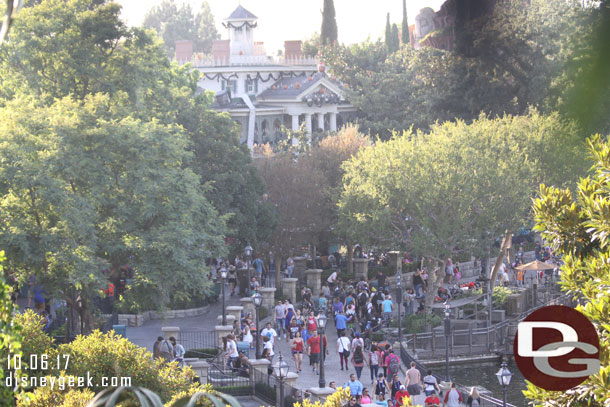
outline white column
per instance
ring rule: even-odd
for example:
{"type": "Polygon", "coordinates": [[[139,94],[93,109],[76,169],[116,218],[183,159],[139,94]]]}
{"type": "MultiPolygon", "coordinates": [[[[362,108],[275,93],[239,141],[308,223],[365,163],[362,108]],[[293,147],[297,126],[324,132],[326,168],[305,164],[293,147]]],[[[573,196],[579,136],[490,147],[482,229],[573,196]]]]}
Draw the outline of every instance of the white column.
{"type": "MultiPolygon", "coordinates": [[[[294,131],[298,131],[299,129],[299,115],[291,115],[292,121],[292,130],[294,131]]],[[[297,138],[293,137],[292,140],[292,145],[294,146],[298,144],[298,142],[297,138]]]]}
{"type": "Polygon", "coordinates": [[[324,127],[324,113],[318,113],[318,128],[323,131],[325,130],[324,127]]]}
{"type": "Polygon", "coordinates": [[[337,131],[337,113],[331,112],[330,115],[330,131],[334,131],[333,132],[337,131]]]}
{"type": "Polygon", "coordinates": [[[295,131],[299,129],[299,115],[291,115],[292,121],[292,130],[295,131]]]}
{"type": "Polygon", "coordinates": [[[305,113],[306,131],[306,132],[308,136],[309,142],[311,142],[312,130],[312,114],[308,113],[306,115],[305,113]]]}

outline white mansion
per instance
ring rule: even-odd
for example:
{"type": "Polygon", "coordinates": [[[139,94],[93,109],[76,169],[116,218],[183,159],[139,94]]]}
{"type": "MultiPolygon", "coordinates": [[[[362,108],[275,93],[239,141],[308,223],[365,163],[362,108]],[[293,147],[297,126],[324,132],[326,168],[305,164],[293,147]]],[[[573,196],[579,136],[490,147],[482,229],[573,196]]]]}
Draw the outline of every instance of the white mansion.
{"type": "Polygon", "coordinates": [[[304,123],[308,134],[318,130],[328,130],[335,131],[347,122],[355,120],[355,108],[346,101],[343,95],[341,83],[328,76],[316,59],[303,57],[301,50],[301,41],[285,41],[284,57],[278,58],[266,56],[263,43],[254,41],[254,30],[257,26],[257,17],[240,5],[223,23],[229,34],[229,40],[218,40],[214,42],[212,56],[193,54],[191,41],[177,41],[176,46],[176,58],[180,64],[189,62],[204,75],[198,86],[216,92],[216,100],[212,106],[215,110],[228,112],[231,117],[242,125],[241,141],[251,148],[255,145],[274,141],[281,126],[296,130],[304,123]]]}

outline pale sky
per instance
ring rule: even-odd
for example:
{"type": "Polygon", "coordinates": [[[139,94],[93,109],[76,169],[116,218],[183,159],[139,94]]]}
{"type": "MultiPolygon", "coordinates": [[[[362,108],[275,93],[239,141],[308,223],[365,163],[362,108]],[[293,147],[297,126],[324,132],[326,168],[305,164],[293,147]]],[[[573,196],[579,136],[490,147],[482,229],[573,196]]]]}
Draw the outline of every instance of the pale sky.
{"type": "MultiPolygon", "coordinates": [[[[323,0],[241,0],[242,6],[258,17],[258,26],[255,30],[255,41],[264,41],[267,54],[275,53],[278,49],[283,49],[284,40],[296,40],[309,38],[314,32],[320,31],[323,0]]],[[[338,31],[339,41],[348,44],[364,41],[369,37],[373,40],[384,36],[386,13],[390,13],[391,23],[400,23],[402,19],[402,0],[334,0],[338,31]]],[[[147,11],[162,0],[116,0],[123,6],[122,17],[130,25],[136,26],[141,24],[147,11]]],[[[227,39],[227,32],[221,25],[223,19],[229,16],[240,2],[239,0],[208,0],[222,39],[227,39]]],[[[445,0],[407,0],[407,7],[409,24],[413,24],[415,17],[421,8],[428,7],[438,10],[445,0]]],[[[190,4],[194,10],[198,10],[202,0],[176,0],[177,3],[185,2],[190,4]]]]}

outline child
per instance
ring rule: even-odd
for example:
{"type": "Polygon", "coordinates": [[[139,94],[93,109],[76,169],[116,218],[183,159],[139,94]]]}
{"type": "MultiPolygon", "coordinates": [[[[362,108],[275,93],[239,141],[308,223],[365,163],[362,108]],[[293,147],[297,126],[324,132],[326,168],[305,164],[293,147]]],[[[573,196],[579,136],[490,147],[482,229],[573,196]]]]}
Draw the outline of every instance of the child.
{"type": "Polygon", "coordinates": [[[385,399],[385,395],[384,394],[380,394],[377,401],[375,403],[383,407],[388,407],[388,403],[385,399]]]}

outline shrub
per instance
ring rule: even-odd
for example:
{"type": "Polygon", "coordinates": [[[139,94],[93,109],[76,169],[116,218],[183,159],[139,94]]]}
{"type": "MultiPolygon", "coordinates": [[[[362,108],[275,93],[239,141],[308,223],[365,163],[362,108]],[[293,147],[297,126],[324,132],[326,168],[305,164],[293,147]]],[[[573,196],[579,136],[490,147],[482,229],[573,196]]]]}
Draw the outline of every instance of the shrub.
{"type": "Polygon", "coordinates": [[[212,358],[216,356],[217,356],[220,351],[218,348],[198,348],[196,349],[191,349],[185,352],[185,358],[212,358]]]}
{"type": "MultiPolygon", "coordinates": [[[[50,406],[59,407],[85,407],[95,394],[89,389],[85,388],[68,387],[67,384],[63,389],[56,384],[54,388],[47,386],[37,387],[33,392],[21,394],[17,398],[17,407],[46,407],[50,406]]],[[[59,377],[67,381],[70,376],[67,376],[62,373],[59,377]]]]}
{"type": "MultiPolygon", "coordinates": [[[[165,404],[167,407],[171,407],[180,399],[184,397],[191,397],[195,394],[201,392],[209,394],[215,395],[216,393],[209,384],[199,385],[193,384],[186,390],[181,391],[174,394],[170,402],[165,404]]],[[[193,407],[210,407],[214,405],[211,400],[205,397],[200,397],[193,407]]]]}
{"type": "Polygon", "coordinates": [[[22,344],[22,370],[27,370],[28,375],[33,375],[40,376],[45,374],[41,369],[30,370],[23,367],[23,365],[29,365],[30,356],[39,359],[40,355],[48,354],[50,358],[53,353],[53,339],[43,331],[44,326],[42,322],[42,317],[32,310],[28,310],[24,313],[15,315],[14,319],[16,324],[21,326],[21,334],[23,339],[22,344]]]}
{"type": "Polygon", "coordinates": [[[493,291],[492,296],[493,303],[495,308],[503,308],[505,307],[508,296],[514,292],[510,288],[499,286],[500,287],[495,287],[493,291]]]}
{"type": "MultiPolygon", "coordinates": [[[[420,333],[425,331],[426,324],[430,325],[433,328],[441,324],[443,319],[437,315],[433,314],[412,314],[403,318],[402,324],[402,328],[404,332],[411,333],[420,333]]],[[[393,321],[392,324],[393,328],[398,326],[397,321],[393,321]]]]}
{"type": "MultiPolygon", "coordinates": [[[[131,377],[131,386],[138,386],[145,387],[155,392],[165,401],[170,399],[173,393],[188,389],[195,375],[190,367],[179,369],[176,362],[165,364],[158,360],[153,360],[151,354],[144,349],[135,345],[123,337],[115,335],[113,331],[104,334],[99,331],[95,331],[87,336],[78,336],[74,342],[60,346],[58,350],[60,354],[70,355],[67,373],[76,376],[87,376],[87,371],[95,384],[99,384],[102,377],[131,377]]],[[[100,389],[94,386],[94,392],[100,389]]]]}

